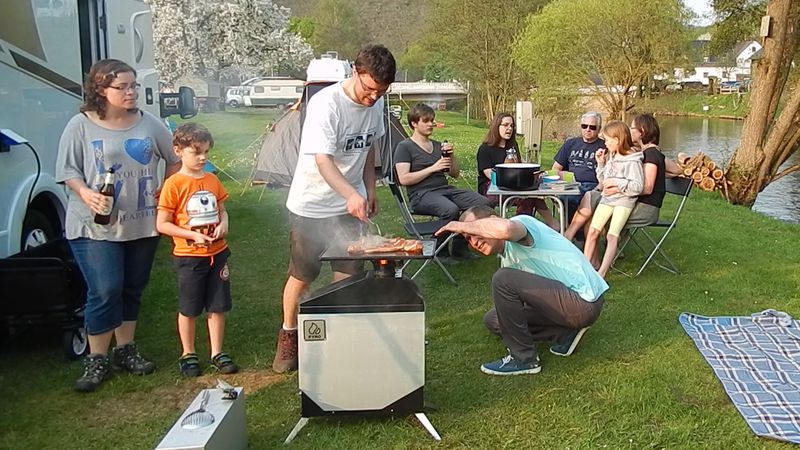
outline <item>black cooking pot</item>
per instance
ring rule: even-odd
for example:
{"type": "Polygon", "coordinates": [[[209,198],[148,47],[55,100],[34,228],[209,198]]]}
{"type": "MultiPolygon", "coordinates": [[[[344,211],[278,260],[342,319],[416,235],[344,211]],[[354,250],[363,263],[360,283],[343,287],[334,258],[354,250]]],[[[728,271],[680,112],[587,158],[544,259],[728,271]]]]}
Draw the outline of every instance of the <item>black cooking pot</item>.
{"type": "Polygon", "coordinates": [[[512,190],[534,190],[538,188],[541,171],[541,167],[539,164],[525,163],[512,163],[510,164],[498,164],[492,169],[496,174],[496,184],[498,188],[512,190]]]}

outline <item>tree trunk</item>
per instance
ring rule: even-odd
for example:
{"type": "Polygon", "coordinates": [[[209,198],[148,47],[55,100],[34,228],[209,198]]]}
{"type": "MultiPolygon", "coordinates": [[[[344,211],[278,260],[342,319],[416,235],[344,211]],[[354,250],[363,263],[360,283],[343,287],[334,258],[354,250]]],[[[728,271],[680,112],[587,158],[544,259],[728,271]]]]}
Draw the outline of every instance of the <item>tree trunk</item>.
{"type": "Polygon", "coordinates": [[[792,138],[791,125],[797,123],[797,102],[792,98],[782,110],[779,118],[775,117],[779,100],[786,86],[792,57],[795,53],[798,40],[798,29],[791,17],[796,17],[798,6],[792,4],[792,0],[768,0],[767,15],[771,17],[771,26],[770,35],[764,39],[763,56],[752,64],[753,88],[751,92],[750,110],[744,121],[741,142],[726,170],[726,177],[731,183],[727,193],[727,199],[730,203],[752,207],[759,192],[772,181],[777,169],[785,159],[778,151],[786,146],[779,144],[792,138]]]}

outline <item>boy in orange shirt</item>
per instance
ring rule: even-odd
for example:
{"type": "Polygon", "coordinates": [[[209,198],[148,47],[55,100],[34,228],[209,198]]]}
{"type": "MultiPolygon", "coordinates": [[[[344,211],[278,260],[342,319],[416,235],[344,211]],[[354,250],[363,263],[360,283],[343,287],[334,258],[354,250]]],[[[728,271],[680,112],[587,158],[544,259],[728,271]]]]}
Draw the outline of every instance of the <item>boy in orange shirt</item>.
{"type": "Polygon", "coordinates": [[[205,172],[204,168],[214,141],[209,131],[200,124],[186,123],[177,128],[173,137],[173,149],[181,159],[182,165],[180,171],[167,179],[160,194],[156,223],[159,232],[174,237],[173,261],[178,277],[179,305],[178,330],[182,348],[182,355],[179,360],[180,371],[184,376],[193,377],[201,375],[202,371],[195,348],[196,317],[202,314],[204,308],[208,313],[207,321],[212,365],[220,372],[226,374],[238,372],[238,367],[222,349],[225,326],[225,315],[232,307],[227,259],[231,253],[224,238],[228,230],[228,215],[223,204],[228,197],[228,193],[214,174],[205,172]]]}

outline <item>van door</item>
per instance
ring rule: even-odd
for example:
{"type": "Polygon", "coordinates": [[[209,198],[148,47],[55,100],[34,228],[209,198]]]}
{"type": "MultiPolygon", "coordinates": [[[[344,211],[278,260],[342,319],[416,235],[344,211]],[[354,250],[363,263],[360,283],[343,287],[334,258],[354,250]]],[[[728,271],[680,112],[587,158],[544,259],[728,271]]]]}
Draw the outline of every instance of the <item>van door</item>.
{"type": "Polygon", "coordinates": [[[152,25],[152,14],[147,4],[140,0],[105,0],[105,24],[106,40],[108,44],[107,53],[108,57],[119,59],[129,64],[137,71],[138,81],[141,85],[138,106],[159,118],[158,89],[158,74],[154,66],[154,47],[152,25]]]}

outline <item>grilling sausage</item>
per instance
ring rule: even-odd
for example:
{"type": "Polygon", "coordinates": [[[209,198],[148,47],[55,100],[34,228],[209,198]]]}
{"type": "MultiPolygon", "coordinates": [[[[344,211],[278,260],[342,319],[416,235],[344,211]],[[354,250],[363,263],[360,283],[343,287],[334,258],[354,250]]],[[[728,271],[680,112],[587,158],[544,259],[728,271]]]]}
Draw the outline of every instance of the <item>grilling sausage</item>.
{"type": "Polygon", "coordinates": [[[415,254],[421,254],[423,250],[423,246],[421,241],[396,237],[377,244],[370,245],[363,241],[356,242],[347,247],[347,253],[377,254],[386,253],[399,253],[401,252],[415,254]]]}

